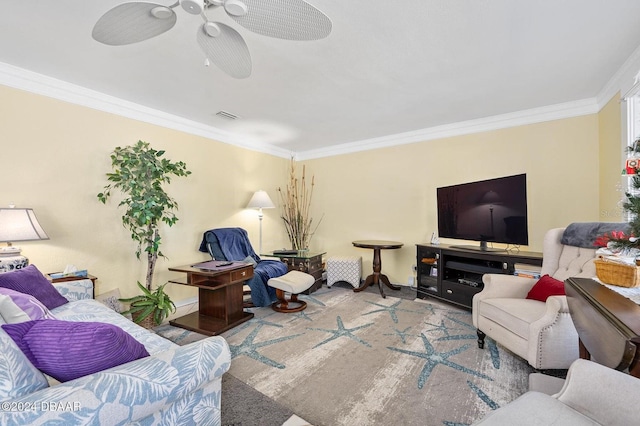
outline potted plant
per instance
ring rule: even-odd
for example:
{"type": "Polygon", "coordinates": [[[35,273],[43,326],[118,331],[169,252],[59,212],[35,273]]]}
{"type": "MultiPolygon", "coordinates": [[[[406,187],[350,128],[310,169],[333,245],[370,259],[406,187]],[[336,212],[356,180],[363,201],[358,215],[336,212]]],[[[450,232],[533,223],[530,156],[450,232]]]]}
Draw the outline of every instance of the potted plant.
{"type": "Polygon", "coordinates": [[[285,189],[278,188],[282,210],[281,218],[283,219],[288,236],[293,250],[307,250],[311,239],[322,219],[313,227],[313,219],[310,215],[310,208],[313,194],[314,182],[314,177],[311,178],[310,186],[308,188],[305,173],[305,167],[303,164],[301,177],[299,179],[296,173],[296,165],[295,160],[291,157],[289,172],[289,180],[285,189]]]}
{"type": "Polygon", "coordinates": [[[122,302],[129,303],[129,309],[121,313],[124,315],[131,314],[133,321],[148,328],[161,324],[168,316],[176,310],[175,305],[170,298],[164,291],[165,284],[159,286],[153,291],[149,290],[139,282],[137,284],[143,294],[129,298],[119,299],[122,302]]]}
{"type": "Polygon", "coordinates": [[[139,140],[135,145],[115,148],[111,156],[113,172],[106,175],[109,183],[97,197],[104,205],[111,195],[111,191],[116,189],[122,192],[125,197],[118,205],[127,208],[122,216],[123,226],[130,231],[131,238],[137,245],[136,256],[139,260],[142,252],[146,253],[147,263],[146,286],[138,285],[145,290],[139,299],[133,298],[132,305],[129,311],[145,313],[142,318],[137,318],[136,322],[140,323],[146,317],[153,315],[156,325],[168,315],[167,306],[176,309],[164,291],[164,284],[152,292],[153,277],[156,263],[159,256],[165,257],[160,249],[161,244],[160,227],[163,223],[171,226],[179,220],[173,211],[179,206],[163,189],[163,185],[171,183],[171,176],[187,176],[192,173],[187,170],[185,162],[173,162],[162,157],[166,151],[158,151],[150,147],[149,143],[139,140]],[[136,306],[143,306],[143,309],[136,309],[136,306]],[[148,308],[155,305],[155,310],[148,308]]]}

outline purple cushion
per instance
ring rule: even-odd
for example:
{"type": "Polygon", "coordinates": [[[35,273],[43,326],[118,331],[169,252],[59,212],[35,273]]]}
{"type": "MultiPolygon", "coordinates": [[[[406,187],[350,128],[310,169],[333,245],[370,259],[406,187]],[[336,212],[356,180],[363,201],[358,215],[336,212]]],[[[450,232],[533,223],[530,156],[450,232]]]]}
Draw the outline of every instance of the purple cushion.
{"type": "Polygon", "coordinates": [[[78,322],[44,319],[14,324],[6,324],[1,327],[13,340],[35,367],[59,381],[63,382],[94,373],[132,361],[149,355],[144,346],[123,330],[115,325],[97,322],[78,322]]]}
{"type": "Polygon", "coordinates": [[[61,295],[55,288],[34,265],[30,265],[25,268],[20,269],[0,274],[0,287],[7,288],[26,294],[32,295],[49,309],[53,309],[64,304],[68,303],[68,300],[61,295]]]}
{"type": "Polygon", "coordinates": [[[0,287],[0,314],[3,318],[5,323],[9,324],[41,319],[54,319],[54,317],[46,307],[38,300],[33,296],[15,291],[7,288],[0,287]]]}

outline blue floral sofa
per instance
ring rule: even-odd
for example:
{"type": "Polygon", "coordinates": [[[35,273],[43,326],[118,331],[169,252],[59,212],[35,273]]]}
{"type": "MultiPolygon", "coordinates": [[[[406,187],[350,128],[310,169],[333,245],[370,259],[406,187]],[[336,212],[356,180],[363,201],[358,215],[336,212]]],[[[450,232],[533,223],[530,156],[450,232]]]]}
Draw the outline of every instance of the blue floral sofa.
{"type": "Polygon", "coordinates": [[[230,352],[226,341],[220,337],[212,337],[184,346],[179,346],[135,324],[118,313],[92,298],[92,286],[89,280],[55,284],[59,292],[71,302],[50,310],[57,320],[102,322],[117,325],[143,344],[150,356],[93,374],[62,383],[49,379],[33,366],[11,338],[0,327],[0,425],[30,424],[99,425],[131,424],[150,425],[159,424],[220,425],[221,377],[230,367],[230,352]]]}

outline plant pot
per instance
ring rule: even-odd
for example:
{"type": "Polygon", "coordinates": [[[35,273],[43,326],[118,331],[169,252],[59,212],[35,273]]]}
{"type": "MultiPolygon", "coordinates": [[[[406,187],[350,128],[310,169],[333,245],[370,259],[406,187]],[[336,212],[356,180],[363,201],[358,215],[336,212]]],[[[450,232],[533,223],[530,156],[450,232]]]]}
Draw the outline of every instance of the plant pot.
{"type": "MultiPolygon", "coordinates": [[[[137,324],[146,329],[151,329],[156,325],[153,320],[153,314],[150,314],[145,318],[138,323],[137,324]]],[[[135,323],[140,314],[138,313],[133,313],[132,315],[132,319],[135,323]]]]}

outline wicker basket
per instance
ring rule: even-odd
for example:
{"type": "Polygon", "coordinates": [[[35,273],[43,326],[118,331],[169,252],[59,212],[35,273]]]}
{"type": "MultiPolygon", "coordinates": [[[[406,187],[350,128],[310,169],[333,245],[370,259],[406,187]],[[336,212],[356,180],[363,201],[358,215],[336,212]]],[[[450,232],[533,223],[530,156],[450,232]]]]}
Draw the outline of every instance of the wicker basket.
{"type": "Polygon", "coordinates": [[[594,261],[596,268],[596,274],[599,280],[607,284],[609,284],[624,287],[636,287],[640,285],[640,267],[621,263],[601,258],[594,261]]]}
{"type": "MultiPolygon", "coordinates": [[[[146,316],[140,323],[137,324],[139,325],[146,329],[152,329],[156,325],[153,319],[153,314],[146,316]]],[[[132,314],[132,319],[135,323],[135,321],[139,315],[139,313],[134,313],[136,314],[132,314]]]]}

